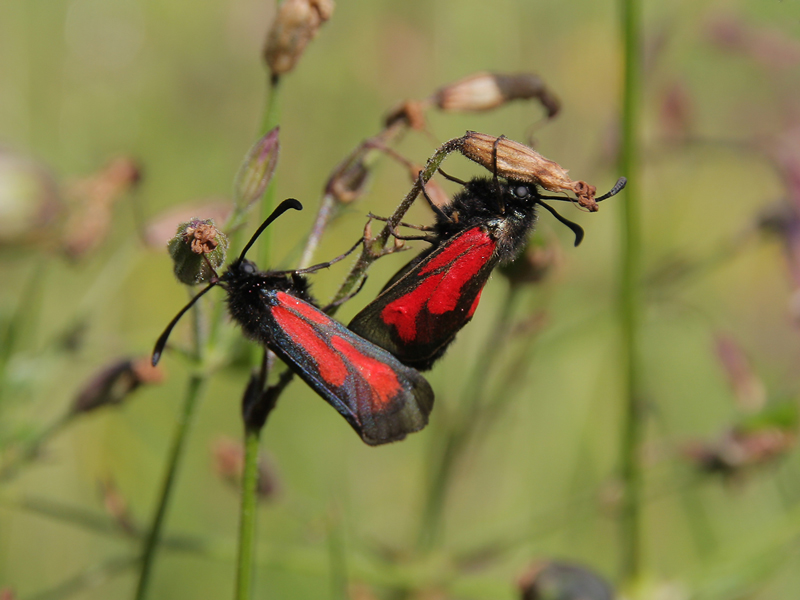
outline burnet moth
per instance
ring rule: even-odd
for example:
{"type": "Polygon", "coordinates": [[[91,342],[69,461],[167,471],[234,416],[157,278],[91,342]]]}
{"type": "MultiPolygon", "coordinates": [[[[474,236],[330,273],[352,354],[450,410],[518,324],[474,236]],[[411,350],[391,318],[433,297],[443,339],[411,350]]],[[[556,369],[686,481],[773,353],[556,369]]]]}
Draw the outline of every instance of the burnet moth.
{"type": "MultiPolygon", "coordinates": [[[[495,146],[495,174],[493,178],[475,178],[465,182],[446,176],[464,186],[450,203],[440,208],[433,203],[422,188],[423,193],[436,215],[436,223],[430,228],[420,228],[431,233],[418,237],[398,237],[402,239],[420,239],[432,244],[390,279],[378,297],[355,316],[348,326],[352,331],[389,351],[405,364],[420,370],[428,370],[441,357],[460,329],[470,321],[478,305],[481,293],[495,267],[514,260],[524,248],[537,219],[536,207],[540,205],[574,232],[576,246],[582,241],[584,233],[581,227],[558,214],[545,200],[570,200],[566,197],[542,195],[536,184],[509,179],[501,180],[497,175],[495,146]]],[[[626,180],[621,177],[612,190],[594,201],[603,201],[625,188],[626,180]]]]}
{"type": "Polygon", "coordinates": [[[387,351],[360,337],[315,306],[304,274],[328,267],[346,254],[330,262],[295,271],[259,271],[254,263],[245,259],[245,255],[262,231],[279,216],[290,209],[302,210],[302,204],[290,198],[279,205],[257,230],[238,258],[232,262],[221,276],[213,278],[172,320],[156,343],[152,358],[154,366],[159,360],[171,331],[183,314],[201,297],[216,285],[226,289],[229,315],[240,325],[245,335],[273,351],[302,379],[341,414],[367,444],[378,445],[403,439],[408,434],[425,428],[435,395],[428,382],[419,372],[404,365],[387,351]]]}

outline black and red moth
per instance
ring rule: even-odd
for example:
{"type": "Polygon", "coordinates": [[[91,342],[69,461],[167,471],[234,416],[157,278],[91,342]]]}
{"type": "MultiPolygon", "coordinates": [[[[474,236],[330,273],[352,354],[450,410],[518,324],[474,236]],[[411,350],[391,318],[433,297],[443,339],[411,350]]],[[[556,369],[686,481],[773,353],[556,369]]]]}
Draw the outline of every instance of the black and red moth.
{"type": "MultiPolygon", "coordinates": [[[[495,267],[514,260],[524,248],[537,219],[536,208],[540,204],[575,233],[577,246],[583,238],[583,228],[562,217],[542,200],[546,199],[563,200],[568,198],[541,195],[535,184],[503,179],[491,178],[476,178],[462,183],[465,187],[445,206],[437,209],[429,199],[438,219],[431,229],[431,235],[420,237],[432,245],[402,268],[387,284],[377,298],[356,315],[348,326],[352,331],[389,351],[405,364],[420,370],[428,370],[441,357],[460,329],[470,321],[478,305],[481,293],[495,267]]],[[[619,192],[627,182],[622,177],[610,192],[596,200],[603,200],[619,192]]]]}
{"type": "Polygon", "coordinates": [[[309,285],[303,274],[327,267],[330,263],[295,271],[259,271],[254,263],[243,258],[262,230],[290,207],[300,211],[303,205],[292,199],[283,202],[261,226],[236,260],[231,263],[220,277],[215,278],[184,307],[167,327],[155,345],[152,360],[154,365],[158,362],[173,327],[184,313],[206,292],[217,285],[226,290],[230,316],[238,323],[247,337],[267,347],[283,360],[295,373],[340,413],[367,444],[378,445],[403,439],[408,434],[426,427],[435,396],[428,382],[419,372],[404,365],[387,351],[360,337],[316,307],[309,293],[309,285]]]}

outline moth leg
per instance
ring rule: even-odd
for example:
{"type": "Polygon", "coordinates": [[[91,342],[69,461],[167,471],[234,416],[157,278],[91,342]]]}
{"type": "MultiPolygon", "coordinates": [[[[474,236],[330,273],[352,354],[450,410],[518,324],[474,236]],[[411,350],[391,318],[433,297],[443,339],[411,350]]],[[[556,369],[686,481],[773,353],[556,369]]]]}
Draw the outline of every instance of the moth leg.
{"type": "Polygon", "coordinates": [[[364,276],[358,286],[357,289],[352,292],[341,299],[335,301],[330,303],[321,309],[324,312],[329,312],[330,310],[343,304],[351,299],[361,292],[367,280],[367,276],[364,276]]]}
{"type": "Polygon", "coordinates": [[[421,170],[418,175],[418,182],[421,187],[422,194],[428,203],[430,207],[438,216],[447,221],[451,221],[450,217],[444,213],[440,207],[434,203],[428,194],[425,186],[425,182],[421,170]]]}
{"type": "MultiPolygon", "coordinates": [[[[417,225],[404,222],[400,222],[399,225],[400,226],[417,230],[424,231],[430,231],[434,229],[433,227],[429,226],[417,225]]],[[[369,213],[368,216],[370,219],[379,221],[384,222],[388,222],[391,220],[388,218],[382,217],[369,213]]]]}

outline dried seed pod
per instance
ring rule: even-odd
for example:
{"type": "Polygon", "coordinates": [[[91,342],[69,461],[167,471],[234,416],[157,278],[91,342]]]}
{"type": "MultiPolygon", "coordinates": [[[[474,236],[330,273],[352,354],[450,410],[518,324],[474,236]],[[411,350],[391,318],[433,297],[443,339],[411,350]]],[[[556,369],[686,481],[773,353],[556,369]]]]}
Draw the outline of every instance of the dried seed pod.
{"type": "Polygon", "coordinates": [[[141,171],[135,161],[125,156],[112,161],[109,165],[99,172],[89,177],[75,182],[68,187],[67,194],[73,205],[64,227],[62,238],[62,246],[65,253],[71,258],[78,258],[97,247],[106,237],[110,229],[113,203],[125,193],[134,188],[141,180],[141,171]]]}
{"type": "Polygon", "coordinates": [[[551,192],[572,191],[575,195],[579,204],[591,211],[597,211],[599,207],[595,199],[596,187],[582,181],[573,181],[567,176],[568,171],[555,162],[548,159],[527,146],[503,137],[499,138],[478,132],[468,131],[461,141],[458,149],[463,155],[494,172],[495,166],[495,148],[496,150],[496,167],[497,175],[518,181],[534,183],[551,192]]]}
{"type": "Polygon", "coordinates": [[[274,173],[279,156],[280,149],[279,136],[279,128],[275,127],[256,142],[248,152],[240,168],[235,180],[234,188],[236,205],[241,209],[246,209],[261,198],[274,173]]]}
{"type": "Polygon", "coordinates": [[[309,43],[316,35],[322,24],[331,18],[335,3],[331,0],[286,0],[279,5],[277,14],[270,31],[264,51],[264,58],[274,78],[293,70],[309,43]]]}
{"type": "Polygon", "coordinates": [[[548,119],[554,116],[560,111],[560,102],[545,86],[541,78],[536,75],[527,73],[519,74],[503,74],[480,72],[440,88],[433,96],[433,101],[441,110],[458,112],[465,111],[481,111],[493,109],[513,100],[538,98],[547,111],[548,119]]]}
{"type": "Polygon", "coordinates": [[[210,200],[176,206],[161,213],[152,219],[145,228],[145,241],[148,247],[162,251],[164,246],[175,235],[175,222],[185,222],[191,220],[193,215],[200,214],[206,215],[209,221],[226,223],[232,211],[232,205],[229,199],[220,199],[216,200],[210,200]]]}
{"type": "Polygon", "coordinates": [[[215,275],[215,270],[224,263],[228,242],[227,237],[216,228],[213,219],[204,220],[195,218],[178,226],[175,236],[168,242],[168,249],[173,261],[174,272],[179,281],[189,286],[207,281],[215,275]]]}
{"type": "Polygon", "coordinates": [[[420,131],[425,130],[426,126],[425,113],[429,106],[429,101],[421,101],[407,100],[390,110],[384,119],[384,123],[385,127],[391,127],[398,123],[402,123],[415,130],[420,131]]]}
{"type": "Polygon", "coordinates": [[[370,172],[365,162],[366,155],[373,150],[362,144],[352,153],[336,166],[327,183],[325,191],[339,202],[343,204],[348,204],[359,198],[364,192],[369,178],[370,172]]]}
{"type": "Polygon", "coordinates": [[[117,360],[103,368],[88,381],[79,392],[73,402],[72,409],[73,414],[89,412],[103,406],[118,404],[125,400],[130,394],[143,384],[153,384],[160,383],[163,379],[163,372],[160,368],[151,366],[149,357],[136,359],[123,359],[117,360]]]}
{"type": "MultiPolygon", "coordinates": [[[[244,465],[244,450],[241,443],[230,438],[220,438],[214,443],[212,451],[215,470],[220,478],[227,483],[235,487],[240,486],[244,465]]],[[[258,483],[256,491],[260,500],[267,500],[273,498],[279,492],[279,483],[276,471],[270,459],[262,452],[258,460],[258,483]]]]}

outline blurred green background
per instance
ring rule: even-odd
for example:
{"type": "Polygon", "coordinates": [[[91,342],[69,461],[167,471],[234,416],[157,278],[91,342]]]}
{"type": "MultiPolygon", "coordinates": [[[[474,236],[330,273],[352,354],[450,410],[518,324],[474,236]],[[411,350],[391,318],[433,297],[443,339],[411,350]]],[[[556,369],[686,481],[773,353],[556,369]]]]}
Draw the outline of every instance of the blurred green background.
{"type": "MultiPolygon", "coordinates": [[[[797,0],[645,3],[642,200],[646,307],[642,341],[646,427],[643,547],[645,575],[639,598],[796,598],[800,583],[800,461],[791,447],[725,476],[701,471],[685,459],[690,440],[715,440],[746,415],[797,399],[800,355],[797,236],[800,208],[800,11],[797,0]],[[765,390],[766,408],[747,406],[737,374],[765,390]],[[779,208],[778,236],[764,234],[762,215],[779,208]],[[748,358],[733,369],[724,348],[748,358]]],[[[173,206],[228,200],[239,163],[259,133],[267,84],[260,53],[275,7],[269,1],[13,0],[0,4],[0,261],[0,325],[18,339],[1,350],[0,449],[8,452],[61,417],[88,378],[117,357],[146,355],[167,322],[187,300],[164,251],[143,245],[136,236],[137,214],[149,224],[173,206]],[[142,183],[114,205],[110,232],[99,247],[72,261],[57,250],[56,234],[25,230],[28,207],[99,170],[121,155],[141,165],[142,183]],[[78,347],[63,344],[64,335],[86,321],[78,347]]],[[[486,390],[505,405],[458,456],[446,497],[441,537],[425,556],[415,551],[436,441],[447,432],[503,304],[509,283],[495,273],[472,323],[428,377],[438,397],[427,430],[380,449],[365,446],[338,415],[302,383],[294,381],[268,422],[262,441],[280,488],[259,510],[258,598],[339,598],[345,586],[353,598],[390,598],[402,588],[421,598],[514,599],[516,578],[537,558],[559,558],[582,563],[614,582],[619,570],[617,451],[623,407],[617,318],[621,201],[610,200],[594,215],[563,206],[561,213],[585,226],[586,240],[573,249],[569,232],[544,213],[533,239],[556,241],[560,259],[545,282],[519,293],[514,322],[541,314],[541,326],[503,341],[486,390]]],[[[543,125],[538,104],[518,102],[485,114],[429,114],[433,139],[413,132],[398,147],[405,156],[422,164],[438,144],[469,129],[528,142],[533,131],[536,149],[604,192],[615,182],[620,110],[621,49],[615,3],[508,0],[485,1],[342,2],[281,88],[281,156],[277,174],[277,198],[297,197],[307,210],[285,216],[272,233],[273,266],[290,267],[297,257],[329,173],[361,140],[378,132],[385,111],[406,98],[424,98],[440,86],[480,70],[538,73],[563,103],[559,117],[543,125]]],[[[114,568],[138,551],[139,542],[116,529],[99,485],[112,480],[137,525],[145,526],[153,510],[187,376],[186,366],[171,353],[163,385],[144,387],[121,406],[89,413],[49,439],[39,456],[0,488],[0,582],[24,598],[129,598],[137,576],[135,566],[114,568]]],[[[169,511],[166,537],[194,541],[189,550],[166,546],[157,558],[151,598],[230,597],[240,501],[214,468],[213,449],[221,437],[241,438],[239,403],[248,372],[239,366],[216,373],[198,411],[169,511]]],[[[366,212],[389,215],[411,185],[404,170],[386,159],[377,166],[368,195],[342,212],[325,237],[316,258],[324,261],[348,248],[362,232],[366,212]]],[[[346,323],[410,255],[378,261],[363,292],[337,315],[346,323]]],[[[316,296],[326,300],[338,288],[347,265],[313,276],[316,296]]],[[[481,171],[455,155],[444,164],[448,172],[465,179],[481,171]]],[[[430,222],[428,209],[416,205],[407,221],[430,222]]]]}

